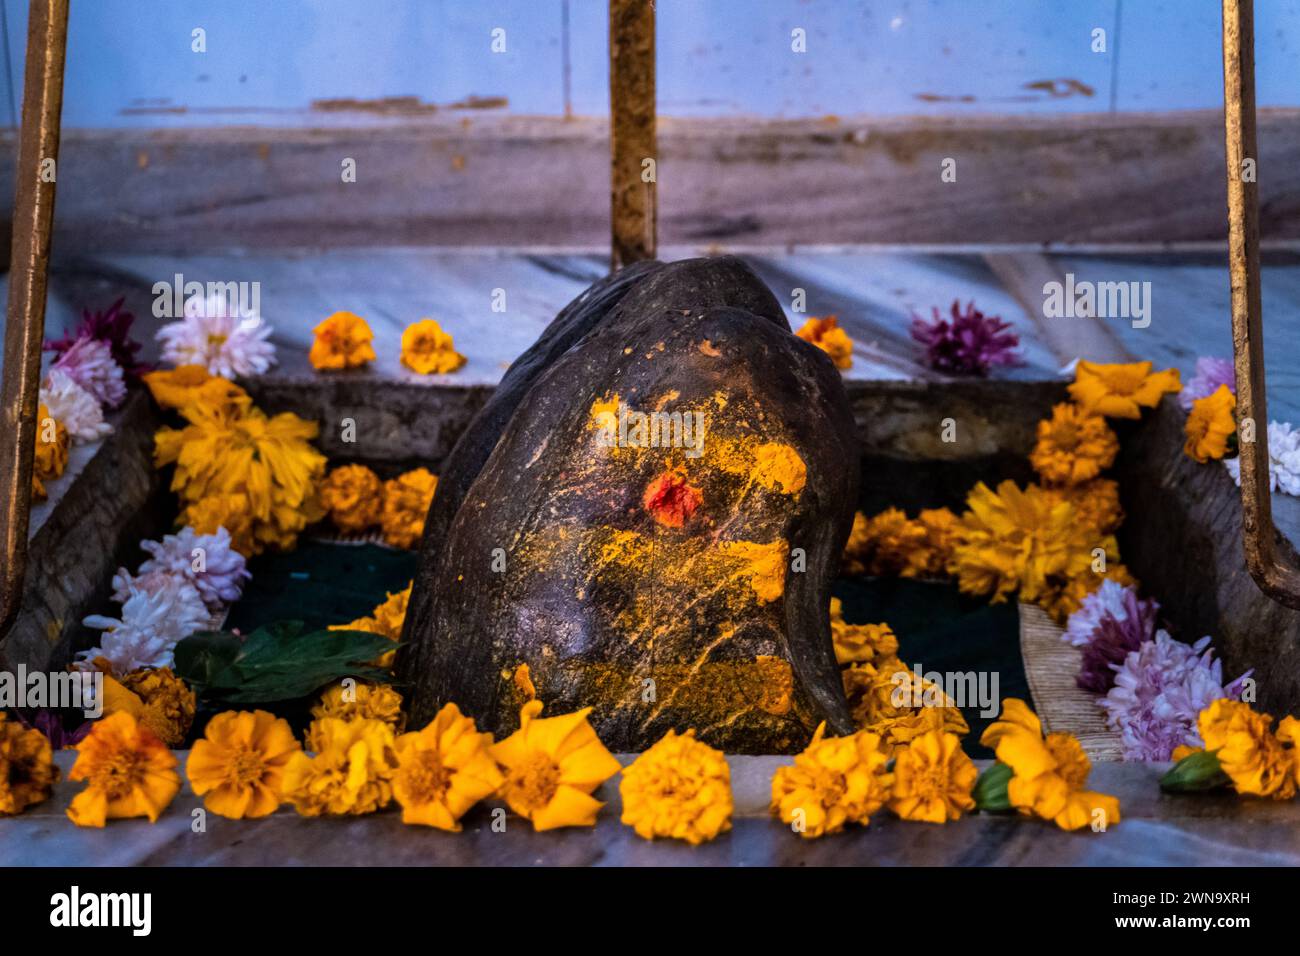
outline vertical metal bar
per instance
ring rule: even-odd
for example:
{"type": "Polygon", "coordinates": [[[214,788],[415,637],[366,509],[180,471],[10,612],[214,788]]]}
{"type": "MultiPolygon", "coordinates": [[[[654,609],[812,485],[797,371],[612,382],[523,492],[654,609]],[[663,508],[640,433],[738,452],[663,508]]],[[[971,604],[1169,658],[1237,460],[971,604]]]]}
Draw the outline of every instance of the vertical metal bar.
{"type": "Polygon", "coordinates": [[[655,48],[655,0],[610,0],[610,52],[612,269],[655,256],[657,238],[655,48]]]}
{"type": "Polygon", "coordinates": [[[7,631],[17,613],[22,596],[29,519],[40,368],[60,126],[69,0],[30,0],[27,43],[5,335],[3,384],[0,389],[0,545],[3,549],[3,566],[0,570],[0,636],[7,631]]]}
{"type": "Polygon", "coordinates": [[[1261,590],[1276,602],[1300,609],[1300,570],[1280,560],[1275,526],[1272,519],[1263,349],[1257,188],[1254,175],[1245,176],[1246,160],[1258,167],[1254,65],[1253,0],[1222,0],[1223,26],[1225,129],[1231,302],[1238,422],[1253,422],[1254,441],[1239,443],[1244,548],[1248,569],[1261,590]]]}

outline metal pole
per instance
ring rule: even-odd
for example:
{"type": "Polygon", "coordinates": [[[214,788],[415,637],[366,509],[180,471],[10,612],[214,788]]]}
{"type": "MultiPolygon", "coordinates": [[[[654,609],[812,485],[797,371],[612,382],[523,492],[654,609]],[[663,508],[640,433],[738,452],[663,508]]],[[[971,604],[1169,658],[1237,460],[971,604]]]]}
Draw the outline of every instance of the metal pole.
{"type": "Polygon", "coordinates": [[[31,0],[24,82],[4,347],[4,372],[0,398],[0,544],[3,548],[3,566],[0,570],[0,635],[5,634],[16,616],[22,596],[26,559],[39,381],[59,141],[69,0],[31,0]]]}
{"type": "Polygon", "coordinates": [[[1254,427],[1253,441],[1239,443],[1244,548],[1248,569],[1261,590],[1272,599],[1291,608],[1300,608],[1300,570],[1280,558],[1271,508],[1265,379],[1263,354],[1257,185],[1254,174],[1258,166],[1254,65],[1253,0],[1223,0],[1224,101],[1232,324],[1239,437],[1244,427],[1254,427]],[[1255,170],[1247,177],[1247,159],[1255,170]]]}
{"type": "Polygon", "coordinates": [[[612,269],[655,256],[657,232],[657,172],[655,74],[655,0],[610,0],[610,52],[612,269]]]}

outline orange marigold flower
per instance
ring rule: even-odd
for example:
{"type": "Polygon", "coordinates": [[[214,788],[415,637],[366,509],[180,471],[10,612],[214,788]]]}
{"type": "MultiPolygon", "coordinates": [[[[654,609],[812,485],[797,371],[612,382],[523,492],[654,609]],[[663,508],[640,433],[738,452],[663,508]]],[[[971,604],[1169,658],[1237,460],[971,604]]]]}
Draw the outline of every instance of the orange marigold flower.
{"type": "Polygon", "coordinates": [[[42,404],[38,408],[36,437],[34,447],[33,494],[37,501],[46,498],[45,482],[62,475],[67,465],[70,445],[70,439],[66,427],[51,416],[46,406],[42,404]]]}
{"type": "Polygon", "coordinates": [[[1081,360],[1077,363],[1075,381],[1069,387],[1070,394],[1085,410],[1105,416],[1135,419],[1139,418],[1143,407],[1152,408],[1158,404],[1163,394],[1181,391],[1181,384],[1178,370],[1173,368],[1153,373],[1151,361],[1123,364],[1096,364],[1081,360]]]}
{"type": "Polygon", "coordinates": [[[362,366],[376,358],[376,354],[371,344],[374,337],[372,331],[364,319],[352,312],[340,311],[332,314],[313,329],[314,341],[309,352],[309,361],[316,370],[342,369],[362,366]]]}
{"type": "Polygon", "coordinates": [[[253,538],[253,518],[246,495],[238,493],[207,495],[187,506],[182,511],[177,523],[183,527],[192,527],[197,535],[215,534],[219,528],[225,528],[231,538],[231,548],[246,557],[258,553],[262,547],[253,538]]]}
{"type": "Polygon", "coordinates": [[[1186,442],[1184,448],[1186,455],[1201,463],[1226,457],[1230,440],[1236,432],[1235,410],[1236,404],[1235,396],[1227,385],[1220,385],[1215,392],[1194,402],[1185,423],[1186,442]]]}
{"type": "Polygon", "coordinates": [[[806,839],[839,832],[848,823],[868,824],[871,815],[883,805],[889,794],[890,778],[886,771],[887,758],[878,735],[861,731],[845,737],[826,738],[823,721],[805,750],[794,758],[793,764],[778,767],[772,778],[770,811],[806,839]]]}
{"type": "Polygon", "coordinates": [[[146,373],[141,377],[156,402],[163,409],[180,410],[198,401],[210,407],[223,405],[228,406],[237,412],[245,410],[251,406],[251,400],[243,388],[224,378],[210,374],[204,366],[195,364],[182,365],[170,370],[158,370],[146,373]]]}
{"type": "Polygon", "coordinates": [[[1047,487],[1042,490],[1049,498],[1070,503],[1079,521],[1094,529],[1102,536],[1109,535],[1116,531],[1123,522],[1124,514],[1119,497],[1119,484],[1112,479],[1098,478],[1069,487],[1047,487]]]}
{"type": "Polygon", "coordinates": [[[0,815],[12,815],[20,813],[27,807],[41,803],[51,796],[54,783],[58,780],[60,770],[54,765],[52,747],[47,737],[38,730],[7,720],[6,715],[0,710],[0,815]]]}
{"type": "Polygon", "coordinates": [[[381,526],[385,541],[393,547],[409,549],[415,546],[423,533],[424,523],[435,493],[438,479],[425,468],[417,468],[385,483],[381,519],[381,526]]]}
{"type": "Polygon", "coordinates": [[[1119,449],[1118,439],[1102,416],[1085,412],[1072,403],[1059,403],[1053,409],[1051,418],[1040,422],[1037,428],[1038,441],[1030,456],[1032,466],[1044,480],[1055,484],[1074,485],[1094,478],[1113,463],[1119,449]]]}
{"type": "Polygon", "coordinates": [[[887,753],[925,733],[941,731],[962,735],[969,733],[969,726],[953,700],[937,685],[908,668],[896,657],[889,656],[870,663],[853,664],[842,671],[843,687],[855,722],[859,728],[880,735],[882,749],[887,753]]]}
{"type": "Polygon", "coordinates": [[[733,809],[729,766],[723,753],[695,739],[695,731],[691,729],[680,735],[671,730],[623,771],[620,790],[623,806],[621,822],[632,827],[644,839],[663,837],[681,839],[693,845],[705,842],[730,829],[733,809]]]}
{"type": "Polygon", "coordinates": [[[177,748],[183,744],[193,722],[196,709],[196,694],[169,668],[142,668],[118,677],[108,674],[104,675],[104,714],[110,714],[122,711],[129,713],[150,730],[168,747],[177,748]]]}
{"type": "MultiPolygon", "coordinates": [[[[1254,711],[1249,704],[1221,698],[1199,713],[1198,726],[1206,751],[1213,752],[1238,793],[1271,797],[1278,800],[1292,799],[1296,792],[1296,764],[1293,751],[1271,732],[1273,719],[1270,715],[1254,711]]],[[[1293,742],[1295,725],[1293,720],[1282,729],[1283,738],[1293,742]]]]}
{"type": "Polygon", "coordinates": [[[846,370],[852,367],[852,340],[838,325],[838,318],[834,315],[823,318],[809,317],[796,333],[798,337],[820,348],[830,356],[837,368],[846,370]]]}
{"type": "Polygon", "coordinates": [[[895,508],[888,508],[869,519],[865,563],[868,574],[883,576],[900,574],[911,564],[914,553],[927,547],[927,531],[923,526],[908,519],[902,510],[895,508]]]}
{"type": "Polygon", "coordinates": [[[195,794],[203,797],[206,810],[231,819],[250,819],[264,817],[274,812],[281,803],[280,795],[285,769],[291,757],[301,749],[288,723],[265,710],[219,713],[208,722],[203,739],[196,741],[186,764],[186,773],[195,794]]]}
{"type": "Polygon", "coordinates": [[[447,373],[457,370],[467,362],[466,357],[455,351],[452,336],[442,330],[438,322],[429,318],[425,318],[405,328],[401,342],[401,362],[418,374],[447,373]]]}
{"type": "Polygon", "coordinates": [[[363,465],[353,464],[333,468],[320,487],[320,502],[339,531],[350,533],[361,532],[379,523],[382,511],[383,487],[379,478],[371,469],[363,465]]]}
{"type": "Polygon", "coordinates": [[[866,574],[866,562],[869,555],[870,541],[870,520],[859,510],[855,514],[849,538],[844,548],[841,561],[842,573],[849,575],[859,575],[866,574]]]}
{"type": "Polygon", "coordinates": [[[888,624],[848,624],[842,616],[842,601],[838,598],[832,598],[830,604],[830,624],[835,655],[838,663],[843,664],[868,661],[895,655],[899,649],[898,641],[888,624]]]}
{"type": "Polygon", "coordinates": [[[311,714],[314,719],[333,718],[349,720],[357,718],[379,720],[393,727],[395,733],[401,733],[407,720],[401,709],[403,701],[401,694],[388,685],[365,682],[354,682],[348,686],[341,682],[328,688],[322,693],[318,703],[312,707],[311,714]]]}
{"type": "Polygon", "coordinates": [[[105,717],[95,723],[87,737],[75,748],[79,754],[69,774],[70,781],[87,781],[87,787],[72,800],[67,813],[77,826],[103,827],[108,819],[144,816],[154,823],[180,790],[181,781],[176,771],[177,760],[158,737],[129,713],[123,711],[105,717]]]}
{"type": "Polygon", "coordinates": [[[423,730],[402,735],[394,742],[399,765],[393,781],[393,795],[403,808],[402,821],[407,824],[425,825],[452,832],[460,832],[460,818],[475,804],[493,794],[505,781],[491,753],[492,734],[478,732],[474,719],[463,715],[454,703],[447,703],[423,730]]]}
{"type": "Polygon", "coordinates": [[[893,785],[888,804],[889,808],[902,819],[921,822],[942,823],[960,818],[963,812],[970,812],[975,806],[972,792],[978,776],[977,768],[962,749],[958,735],[931,730],[894,751],[893,785]]]}

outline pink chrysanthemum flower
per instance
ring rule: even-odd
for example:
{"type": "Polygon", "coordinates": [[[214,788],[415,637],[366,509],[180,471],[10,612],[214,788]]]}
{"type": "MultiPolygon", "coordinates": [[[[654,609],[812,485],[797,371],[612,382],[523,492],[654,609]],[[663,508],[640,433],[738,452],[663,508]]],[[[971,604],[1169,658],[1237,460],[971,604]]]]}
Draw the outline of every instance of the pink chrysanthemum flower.
{"type": "Polygon", "coordinates": [[[1196,364],[1196,374],[1183,386],[1178,399],[1183,410],[1190,410],[1195,401],[1215,393],[1222,384],[1235,394],[1235,370],[1232,360],[1209,356],[1198,357],[1196,364]]]}
{"type": "Polygon", "coordinates": [[[139,567],[141,575],[160,573],[176,576],[188,581],[196,587],[207,606],[212,609],[236,600],[241,596],[243,583],[252,576],[247,570],[244,556],[232,549],[230,535],[224,527],[219,527],[214,534],[197,535],[192,527],[186,527],[177,534],[164,536],[161,542],[143,541],[140,547],[152,556],[139,567]]]}
{"type": "Polygon", "coordinates": [[[142,344],[130,338],[130,328],[134,321],[134,314],[123,310],[124,298],[120,298],[103,312],[93,312],[83,308],[83,320],[76,330],[58,340],[47,340],[43,347],[60,355],[73,346],[78,339],[87,338],[103,341],[109,345],[114,361],[121,367],[128,378],[138,379],[141,374],[150,370],[153,366],[136,361],[136,353],[142,348],[142,344]]]}
{"type": "Polygon", "coordinates": [[[50,370],[39,391],[39,402],[46,407],[51,417],[65,426],[73,440],[79,442],[93,442],[112,432],[112,426],[105,422],[102,407],[95,397],[83,388],[63,369],[55,367],[50,370]]]}
{"type": "Polygon", "coordinates": [[[942,317],[937,307],[933,309],[933,319],[928,321],[918,316],[912,318],[911,337],[925,347],[927,363],[936,370],[948,373],[986,376],[992,367],[1018,364],[1022,359],[1017,350],[1020,340],[1009,324],[996,317],[986,316],[974,307],[973,300],[962,312],[959,302],[953,301],[950,320],[942,317]]]}
{"type": "Polygon", "coordinates": [[[117,408],[126,397],[126,388],[122,369],[113,358],[110,345],[104,341],[83,336],[78,339],[59,356],[51,368],[60,370],[93,396],[96,401],[111,408],[117,408]]]}
{"type": "Polygon", "coordinates": [[[163,345],[163,358],[178,365],[194,364],[203,366],[210,374],[230,379],[264,372],[275,363],[275,347],[268,339],[271,327],[257,314],[241,314],[226,295],[216,294],[205,297],[194,296],[186,301],[183,319],[167,324],[157,332],[157,338],[163,345]]]}
{"type": "Polygon", "coordinates": [[[1128,654],[1122,663],[1116,666],[1114,685],[1100,704],[1111,727],[1120,734],[1126,759],[1147,761],[1168,760],[1179,745],[1203,746],[1197,727],[1197,717],[1201,711],[1218,699],[1240,700],[1244,683],[1250,672],[1225,686],[1222,677],[1222,662],[1214,660],[1208,636],[1190,646],[1176,640],[1161,629],[1154,638],[1128,654]]]}

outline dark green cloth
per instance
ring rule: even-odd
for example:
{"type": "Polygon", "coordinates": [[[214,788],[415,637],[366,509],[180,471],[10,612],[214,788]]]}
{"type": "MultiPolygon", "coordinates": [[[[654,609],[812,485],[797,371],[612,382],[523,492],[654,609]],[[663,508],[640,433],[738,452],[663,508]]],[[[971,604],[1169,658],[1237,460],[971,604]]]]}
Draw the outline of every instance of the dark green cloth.
{"type": "MultiPolygon", "coordinates": [[[[961,595],[955,584],[896,578],[839,578],[832,587],[834,596],[841,599],[844,621],[857,624],[888,623],[900,642],[899,657],[907,666],[920,665],[922,672],[998,674],[997,705],[1005,697],[1018,697],[1032,704],[1020,649],[1018,609],[1014,601],[992,606],[984,600],[961,595]]],[[[978,744],[979,736],[992,719],[980,715],[976,701],[961,709],[972,730],[964,742],[964,749],[973,758],[992,758],[992,751],[978,744]]],[[[991,675],[984,685],[991,689],[991,675]]]]}
{"type": "Polygon", "coordinates": [[[394,550],[375,545],[302,540],[294,551],[286,553],[267,553],[251,559],[248,566],[252,576],[241,599],[233,605],[225,627],[246,633],[258,627],[277,621],[302,620],[314,629],[347,622],[367,615],[391,593],[405,589],[413,576],[417,561],[416,552],[394,550]]]}

